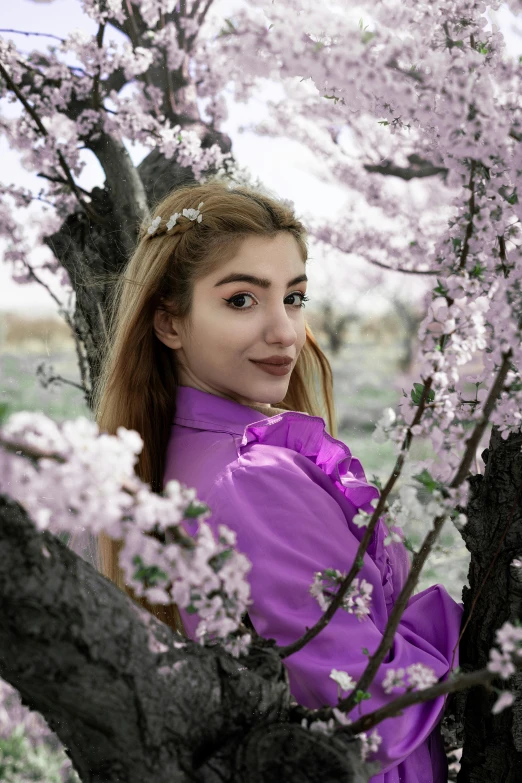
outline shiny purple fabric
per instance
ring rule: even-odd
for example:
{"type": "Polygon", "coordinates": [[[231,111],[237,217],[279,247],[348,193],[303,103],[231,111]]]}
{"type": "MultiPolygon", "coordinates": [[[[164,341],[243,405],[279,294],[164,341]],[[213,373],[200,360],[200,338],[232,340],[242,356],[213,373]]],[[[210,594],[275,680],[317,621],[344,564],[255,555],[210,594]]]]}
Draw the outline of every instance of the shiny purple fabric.
{"type": "MultiPolygon", "coordinates": [[[[293,411],[268,417],[248,407],[190,387],[179,387],[176,403],[176,414],[168,444],[164,484],[173,478],[197,490],[197,497],[209,506],[213,514],[207,521],[215,532],[219,524],[225,524],[237,533],[237,548],[253,562],[249,577],[252,602],[247,612],[259,634],[284,646],[298,638],[319,619],[322,610],[309,592],[314,572],[328,567],[346,571],[351,565],[364,530],[351,522],[358,509],[373,511],[370,502],[379,492],[367,482],[361,465],[345,444],[326,433],[324,419],[293,411]]],[[[357,681],[368,661],[361,648],[374,652],[381,640],[390,610],[410,568],[408,554],[402,544],[383,545],[387,530],[379,521],[359,576],[373,584],[371,615],[362,621],[339,609],[325,629],[303,649],[285,659],[292,694],[299,704],[312,708],[337,704],[337,684],[328,676],[333,668],[347,672],[357,681]]],[[[393,645],[370,688],[372,699],[362,702],[351,717],[372,711],[394,698],[384,692],[381,684],[389,668],[395,669],[419,662],[434,669],[438,678],[446,678],[451,665],[458,666],[458,649],[451,663],[459,632],[462,610],[441,585],[435,585],[411,597],[396,634],[393,645]]],[[[439,730],[444,697],[408,708],[403,715],[385,720],[376,727],[383,739],[378,752],[368,759],[381,762],[381,771],[371,778],[372,783],[447,783],[447,767],[439,730]]],[[[200,617],[180,611],[188,635],[192,638],[200,617]]]]}

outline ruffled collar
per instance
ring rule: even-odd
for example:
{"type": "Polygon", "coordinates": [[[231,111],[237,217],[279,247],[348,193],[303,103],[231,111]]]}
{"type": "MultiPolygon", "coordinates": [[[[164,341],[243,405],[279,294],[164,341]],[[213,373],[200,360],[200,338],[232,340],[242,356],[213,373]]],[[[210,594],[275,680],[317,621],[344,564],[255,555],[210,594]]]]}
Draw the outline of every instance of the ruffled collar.
{"type": "MultiPolygon", "coordinates": [[[[284,411],[279,414],[247,425],[239,445],[240,453],[251,444],[256,443],[285,447],[305,456],[317,465],[332,481],[340,492],[357,508],[370,513],[374,510],[370,502],[380,496],[378,489],[367,482],[364,471],[360,462],[343,442],[332,437],[326,430],[325,422],[322,418],[295,411],[284,411]]],[[[384,596],[388,606],[392,603],[393,586],[391,561],[384,540],[388,533],[383,521],[379,520],[367,551],[381,571],[384,596]]],[[[350,528],[359,541],[363,538],[365,529],[350,522],[350,528]]],[[[352,564],[347,563],[347,568],[352,564]]]]}

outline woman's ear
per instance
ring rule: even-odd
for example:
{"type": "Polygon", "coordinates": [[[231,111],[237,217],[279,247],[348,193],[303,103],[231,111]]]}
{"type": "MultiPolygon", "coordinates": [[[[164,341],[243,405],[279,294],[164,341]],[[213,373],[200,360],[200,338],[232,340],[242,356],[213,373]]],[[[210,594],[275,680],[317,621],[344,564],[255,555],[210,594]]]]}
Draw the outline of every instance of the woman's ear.
{"type": "Polygon", "coordinates": [[[181,336],[177,326],[175,317],[166,311],[161,309],[157,309],[154,314],[153,325],[154,331],[159,340],[172,349],[178,349],[182,347],[181,336]]]}

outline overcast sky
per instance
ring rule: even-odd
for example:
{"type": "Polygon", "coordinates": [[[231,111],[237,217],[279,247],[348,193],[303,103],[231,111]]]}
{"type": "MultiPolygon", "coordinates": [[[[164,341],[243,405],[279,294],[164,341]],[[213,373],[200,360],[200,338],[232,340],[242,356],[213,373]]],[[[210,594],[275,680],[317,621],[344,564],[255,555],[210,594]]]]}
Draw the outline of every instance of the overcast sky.
{"type": "MultiPolygon", "coordinates": [[[[301,145],[290,140],[260,137],[250,133],[239,133],[238,128],[242,123],[251,122],[263,116],[263,98],[271,95],[269,89],[265,95],[247,105],[229,105],[230,116],[223,130],[232,138],[234,155],[239,164],[247,167],[280,196],[294,201],[298,212],[313,212],[317,215],[334,216],[341,211],[349,192],[339,185],[322,182],[315,174],[318,164],[311,152],[301,145]]],[[[51,33],[62,37],[75,28],[96,32],[96,25],[82,13],[80,0],[17,0],[9,3],[2,0],[1,27],[51,33]]],[[[0,259],[0,310],[19,310],[31,316],[57,311],[46,291],[36,284],[20,286],[10,279],[10,267],[0,259]]],[[[42,183],[34,175],[23,170],[17,154],[9,150],[4,140],[0,138],[1,182],[33,187],[42,183]]],[[[515,56],[522,52],[522,17],[515,18],[503,6],[497,14],[490,13],[505,35],[508,54],[515,56]]],[[[86,188],[103,184],[103,175],[100,167],[93,160],[84,170],[80,182],[86,188]]],[[[216,0],[215,11],[224,17],[231,14],[237,3],[232,0],[216,0]]],[[[9,34],[22,49],[29,50],[38,42],[37,38],[9,34]]],[[[351,13],[360,16],[359,10],[351,5],[351,13]]],[[[131,154],[139,157],[140,152],[130,150],[131,154]]],[[[0,241],[0,254],[4,246],[0,241]]]]}

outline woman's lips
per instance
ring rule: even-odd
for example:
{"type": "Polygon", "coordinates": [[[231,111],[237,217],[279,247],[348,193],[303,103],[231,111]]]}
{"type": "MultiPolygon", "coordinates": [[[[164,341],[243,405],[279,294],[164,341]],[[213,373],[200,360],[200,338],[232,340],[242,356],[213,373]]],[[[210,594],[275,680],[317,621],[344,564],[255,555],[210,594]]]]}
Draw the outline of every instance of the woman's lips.
{"type": "Polygon", "coordinates": [[[281,376],[288,374],[291,370],[292,364],[283,365],[267,364],[268,363],[255,362],[251,360],[254,365],[255,365],[264,371],[272,375],[281,376]]]}

